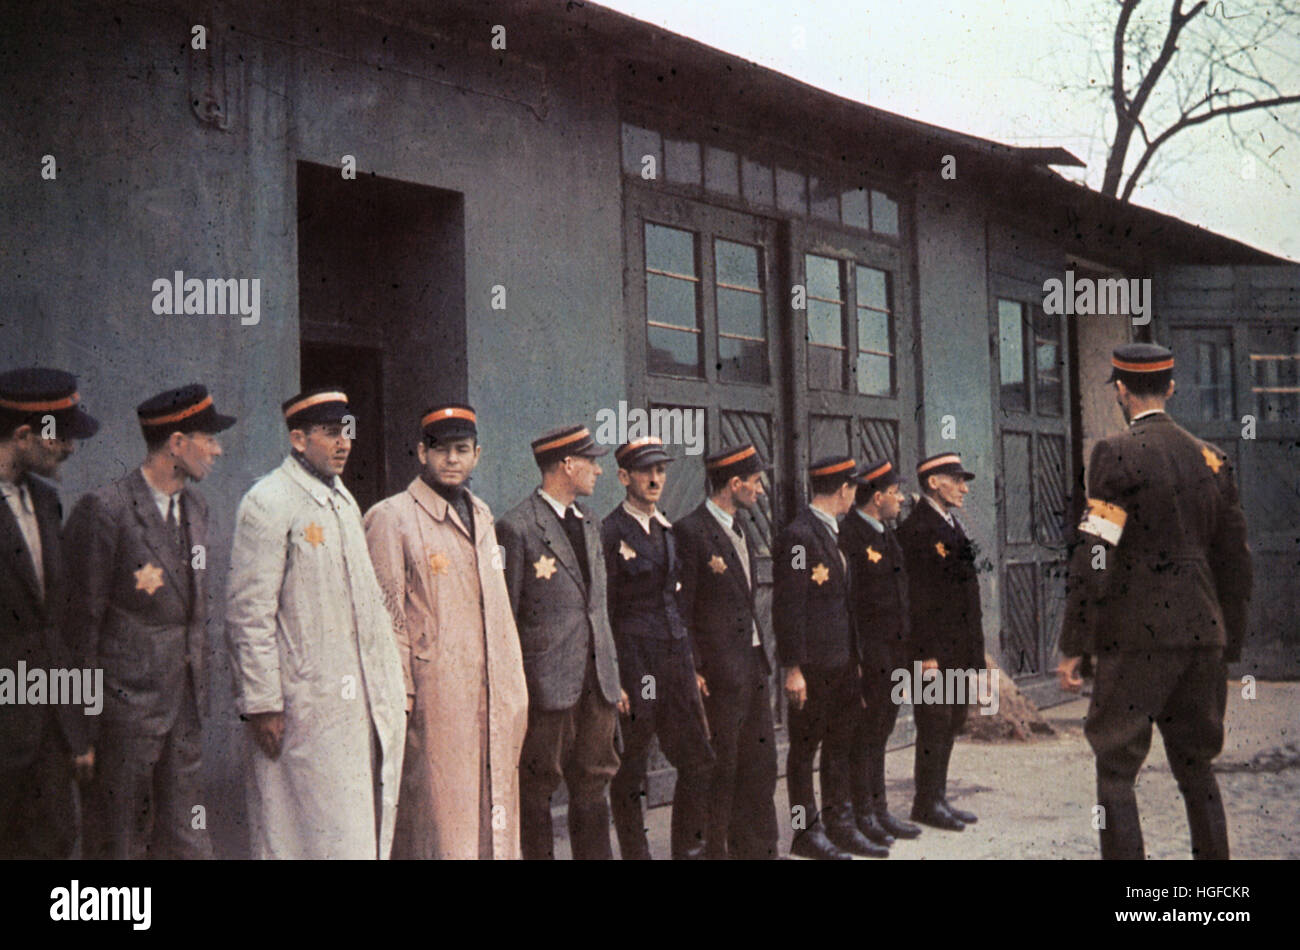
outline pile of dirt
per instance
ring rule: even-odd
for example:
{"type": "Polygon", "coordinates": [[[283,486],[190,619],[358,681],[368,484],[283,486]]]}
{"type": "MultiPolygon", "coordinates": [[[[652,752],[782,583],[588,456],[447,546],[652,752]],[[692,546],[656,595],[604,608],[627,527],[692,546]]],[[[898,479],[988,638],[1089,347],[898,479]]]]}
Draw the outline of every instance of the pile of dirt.
{"type": "Polygon", "coordinates": [[[991,656],[985,654],[985,667],[990,677],[996,677],[996,712],[984,715],[978,703],[972,703],[962,734],[972,739],[988,741],[1004,739],[1027,741],[1034,735],[1053,735],[1057,732],[1045,719],[1035,703],[1016,686],[1012,677],[1002,671],[991,656]]]}

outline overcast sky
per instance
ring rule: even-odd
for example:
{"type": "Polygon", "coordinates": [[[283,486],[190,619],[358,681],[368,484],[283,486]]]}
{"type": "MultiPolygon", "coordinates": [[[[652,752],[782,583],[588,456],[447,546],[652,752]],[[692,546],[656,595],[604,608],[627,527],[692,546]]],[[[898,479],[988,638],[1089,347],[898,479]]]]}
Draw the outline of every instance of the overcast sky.
{"type": "MultiPolygon", "coordinates": [[[[1103,96],[1085,90],[1089,81],[1107,82],[1112,20],[1088,19],[1098,9],[1095,0],[899,0],[889,4],[802,0],[600,0],[603,5],[750,60],[847,98],[948,128],[1010,144],[1065,146],[1087,164],[1087,169],[1056,169],[1100,187],[1111,111],[1103,96]]],[[[1247,160],[1220,119],[1182,133],[1168,143],[1164,162],[1134,191],[1134,201],[1300,262],[1300,141],[1259,112],[1236,127],[1249,133],[1258,148],[1251,179],[1247,160]]],[[[1271,79],[1288,94],[1300,90],[1300,24],[1262,55],[1271,79]]],[[[1222,8],[1231,18],[1238,10],[1266,8],[1264,0],[1225,0],[1222,8]]],[[[1148,1],[1143,13],[1167,20],[1169,3],[1148,1]]],[[[1291,107],[1290,124],[1300,128],[1300,108],[1291,107]]]]}

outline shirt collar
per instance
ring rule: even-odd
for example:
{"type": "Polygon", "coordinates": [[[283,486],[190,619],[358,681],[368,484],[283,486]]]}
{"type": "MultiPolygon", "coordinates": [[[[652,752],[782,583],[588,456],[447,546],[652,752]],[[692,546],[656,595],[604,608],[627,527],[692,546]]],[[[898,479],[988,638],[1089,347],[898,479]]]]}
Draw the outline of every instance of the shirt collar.
{"type": "Polygon", "coordinates": [[[177,492],[170,494],[164,493],[154,486],[144,469],[142,466],[140,472],[156,503],[164,510],[170,506],[171,499],[180,493],[181,489],[177,489],[177,492]]]}
{"type": "Polygon", "coordinates": [[[647,534],[651,534],[651,521],[657,521],[664,529],[669,529],[673,526],[660,511],[656,508],[653,513],[648,515],[631,505],[625,500],[622,504],[623,510],[637,521],[647,534]]]}
{"type": "Polygon", "coordinates": [[[337,476],[323,474],[316,467],[312,465],[302,453],[295,449],[291,449],[291,455],[306,472],[327,486],[332,489],[336,488],[335,480],[337,476]]]}
{"type": "MultiPolygon", "coordinates": [[[[564,520],[566,509],[564,505],[539,487],[537,492],[548,504],[556,514],[557,518],[564,520]]],[[[570,507],[579,519],[583,518],[582,512],[577,508],[576,504],[571,504],[570,507]]]]}
{"type": "Polygon", "coordinates": [[[1136,415],[1131,418],[1129,424],[1130,426],[1142,419],[1155,414],[1165,414],[1165,411],[1161,409],[1150,409],[1136,415]]]}
{"type": "Polygon", "coordinates": [[[884,530],[884,526],[882,522],[876,518],[866,513],[861,508],[855,508],[856,513],[878,532],[883,534],[884,530]]]}
{"type": "Polygon", "coordinates": [[[945,521],[949,526],[955,526],[954,521],[954,517],[951,512],[944,510],[928,493],[922,496],[945,521]]]}
{"type": "Polygon", "coordinates": [[[819,518],[822,522],[828,526],[834,535],[838,536],[839,531],[837,519],[815,506],[810,504],[809,507],[813,514],[819,518]]]}
{"type": "Polygon", "coordinates": [[[725,530],[729,531],[733,530],[734,516],[723,510],[710,499],[706,500],[706,508],[721,525],[725,530]]]}

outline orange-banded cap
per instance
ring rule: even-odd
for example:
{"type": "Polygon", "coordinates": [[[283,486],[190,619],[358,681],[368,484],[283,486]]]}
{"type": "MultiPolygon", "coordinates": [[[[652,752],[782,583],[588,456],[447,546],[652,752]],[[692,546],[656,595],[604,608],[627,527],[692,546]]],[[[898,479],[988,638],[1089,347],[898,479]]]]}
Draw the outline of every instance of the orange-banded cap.
{"type": "Polygon", "coordinates": [[[899,476],[891,461],[883,459],[870,462],[863,466],[858,478],[858,483],[876,491],[882,491],[899,482],[899,476]]]}
{"type": "Polygon", "coordinates": [[[306,391],[282,403],[282,409],[287,426],[291,430],[307,425],[337,423],[343,421],[343,417],[349,414],[348,396],[338,387],[326,387],[306,391]]]}
{"type": "Polygon", "coordinates": [[[535,460],[539,466],[543,467],[569,456],[577,456],[593,458],[607,454],[608,449],[597,444],[586,425],[578,424],[552,430],[532,441],[531,445],[535,460]]]}
{"type": "Polygon", "coordinates": [[[162,431],[218,433],[225,430],[238,421],[233,417],[217,413],[212,396],[202,384],[189,384],[154,396],[139,405],[136,410],[139,423],[145,433],[157,433],[162,431]]]}
{"type": "Polygon", "coordinates": [[[726,447],[706,457],[705,467],[711,478],[719,482],[728,480],[732,477],[747,478],[756,473],[764,471],[765,467],[753,443],[744,443],[726,447]]]}
{"type": "Polygon", "coordinates": [[[31,417],[50,415],[55,421],[54,431],[57,437],[83,439],[94,435],[99,427],[99,422],[82,408],[75,375],[61,370],[37,367],[14,370],[0,374],[0,419],[20,425],[31,417]]]}
{"type": "Polygon", "coordinates": [[[455,403],[446,403],[431,407],[423,413],[420,424],[422,433],[427,440],[434,441],[470,437],[477,438],[477,418],[475,410],[467,404],[455,403]]]}
{"type": "Polygon", "coordinates": [[[619,467],[629,471],[647,468],[660,463],[669,464],[674,460],[667,452],[661,439],[653,436],[643,438],[631,441],[619,447],[615,452],[615,457],[619,467]]]}
{"type": "Polygon", "coordinates": [[[918,463],[916,473],[923,487],[927,476],[941,474],[946,474],[962,478],[968,481],[975,478],[974,474],[964,469],[959,454],[954,452],[946,452],[930,456],[918,463]]]}
{"type": "Polygon", "coordinates": [[[1153,374],[1168,373],[1171,377],[1174,364],[1174,357],[1172,351],[1160,345],[1149,343],[1129,343],[1115,348],[1112,353],[1112,370],[1108,382],[1134,378],[1150,380],[1156,378],[1153,374]]]}

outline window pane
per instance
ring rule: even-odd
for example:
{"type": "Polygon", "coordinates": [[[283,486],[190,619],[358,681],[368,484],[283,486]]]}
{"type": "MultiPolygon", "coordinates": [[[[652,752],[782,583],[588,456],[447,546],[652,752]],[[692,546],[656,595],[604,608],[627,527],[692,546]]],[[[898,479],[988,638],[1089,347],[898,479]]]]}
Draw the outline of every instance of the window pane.
{"type": "Polygon", "coordinates": [[[1007,300],[998,300],[1000,370],[1000,404],[1002,408],[1024,410],[1028,409],[1025,368],[1023,320],[1023,304],[1007,300]]]}
{"type": "Polygon", "coordinates": [[[656,176],[661,172],[663,160],[659,133],[632,125],[622,124],[622,151],[624,172],[640,176],[643,168],[644,155],[653,156],[656,176]]]}
{"type": "Polygon", "coordinates": [[[777,203],[780,209],[802,215],[807,215],[806,180],[803,174],[778,167],[776,171],[777,203]]]}
{"type": "Polygon", "coordinates": [[[873,230],[879,233],[891,236],[898,236],[898,213],[897,204],[884,193],[873,190],[871,200],[872,210],[873,230]]]}
{"type": "Polygon", "coordinates": [[[735,196],[739,195],[739,175],[736,153],[706,145],[705,152],[705,187],[710,190],[735,196]]]}
{"type": "Polygon", "coordinates": [[[742,176],[744,195],[746,200],[758,205],[771,206],[773,202],[774,189],[771,167],[746,157],[742,161],[742,176]]]}
{"type": "Polygon", "coordinates": [[[838,302],[842,300],[839,260],[813,255],[805,255],[805,266],[808,296],[832,300],[838,302]]]}
{"type": "Polygon", "coordinates": [[[858,347],[860,351],[873,351],[877,353],[892,353],[890,318],[889,314],[867,309],[858,308],[858,347]]]}
{"type": "Polygon", "coordinates": [[[742,340],[728,337],[719,337],[720,379],[727,382],[744,382],[766,384],[769,380],[767,357],[767,345],[765,341],[742,340]]]}
{"type": "Polygon", "coordinates": [[[651,223],[645,223],[645,248],[647,269],[666,271],[671,273],[692,276],[696,275],[694,244],[694,233],[651,223]]]}
{"type": "Polygon", "coordinates": [[[1063,370],[1060,341],[1061,324],[1058,316],[1047,315],[1040,308],[1035,308],[1035,357],[1036,413],[1043,415],[1060,415],[1062,411],[1063,392],[1062,379],[1063,370]]]}
{"type": "Polygon", "coordinates": [[[841,196],[842,219],[844,224],[864,229],[870,229],[868,193],[866,189],[859,188],[844,191],[841,196]]]}
{"type": "Polygon", "coordinates": [[[756,247],[719,239],[715,239],[715,260],[716,278],[719,284],[724,284],[744,287],[754,290],[760,290],[759,278],[758,251],[756,247]]]}
{"type": "Polygon", "coordinates": [[[765,337],[762,295],[750,292],[718,288],[717,296],[719,332],[725,334],[761,338],[765,337]]]}
{"type": "Polygon", "coordinates": [[[858,265],[856,269],[856,294],[858,306],[866,306],[881,310],[889,310],[888,279],[886,272],[858,265]]]}
{"type": "Polygon", "coordinates": [[[652,323],[669,324],[688,329],[698,328],[696,297],[696,283],[656,274],[646,274],[647,320],[652,323]]]}
{"type": "Polygon", "coordinates": [[[811,299],[808,303],[808,332],[809,342],[815,345],[833,346],[842,347],[844,342],[842,311],[841,305],[811,299]]]}
{"type": "Polygon", "coordinates": [[[812,216],[831,221],[838,222],[840,214],[838,194],[834,186],[809,175],[809,205],[812,216]]]}
{"type": "Polygon", "coordinates": [[[893,358],[859,352],[857,362],[857,389],[860,394],[884,396],[892,395],[894,390],[892,376],[893,358]]]}
{"type": "Polygon", "coordinates": [[[701,168],[700,147],[698,142],[664,139],[665,174],[667,179],[673,182],[698,185],[701,180],[701,168]]]}
{"type": "Polygon", "coordinates": [[[650,373],[695,377],[700,377],[699,334],[650,326],[648,332],[647,368],[650,373]]]}
{"type": "Polygon", "coordinates": [[[1300,418],[1300,351],[1297,346],[1297,328],[1293,326],[1266,325],[1250,327],[1250,354],[1252,374],[1252,383],[1257,415],[1260,421],[1282,421],[1293,422],[1300,418]]]}
{"type": "Polygon", "coordinates": [[[1224,328],[1183,328],[1172,331],[1171,347],[1174,353],[1180,393],[1184,393],[1189,410],[1196,414],[1196,418],[1207,421],[1234,418],[1234,389],[1233,354],[1230,329],[1224,328]]]}

